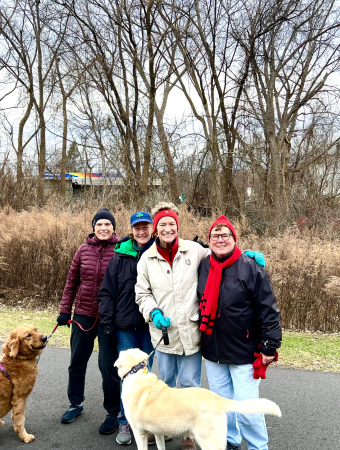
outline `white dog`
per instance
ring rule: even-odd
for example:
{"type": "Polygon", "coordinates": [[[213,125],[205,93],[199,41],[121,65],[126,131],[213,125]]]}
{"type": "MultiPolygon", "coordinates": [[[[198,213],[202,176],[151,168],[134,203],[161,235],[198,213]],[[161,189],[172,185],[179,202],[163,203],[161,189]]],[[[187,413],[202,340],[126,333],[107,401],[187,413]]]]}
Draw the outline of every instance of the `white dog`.
{"type": "Polygon", "coordinates": [[[196,439],[202,450],[225,450],[226,446],[227,426],[227,417],[226,412],[237,412],[243,414],[252,414],[263,413],[281,416],[280,408],[273,402],[265,399],[252,399],[241,401],[228,400],[206,389],[200,388],[190,388],[180,389],[170,388],[147,370],[147,354],[138,349],[130,349],[125,351],[121,351],[119,357],[115,363],[120,377],[124,380],[122,390],[122,399],[126,416],[134,434],[138,450],[148,450],[147,433],[149,432],[155,435],[158,450],[165,450],[164,436],[181,435],[196,439]],[[209,433],[206,432],[206,424],[209,424],[209,433]]]}

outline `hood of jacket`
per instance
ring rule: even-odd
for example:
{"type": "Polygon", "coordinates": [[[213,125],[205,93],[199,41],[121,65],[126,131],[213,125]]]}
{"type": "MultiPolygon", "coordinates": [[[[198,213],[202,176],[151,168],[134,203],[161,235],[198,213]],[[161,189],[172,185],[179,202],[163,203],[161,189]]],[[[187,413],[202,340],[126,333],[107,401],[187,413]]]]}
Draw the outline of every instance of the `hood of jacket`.
{"type": "Polygon", "coordinates": [[[138,252],[134,249],[133,245],[133,241],[129,236],[125,236],[122,240],[118,242],[115,248],[115,252],[126,255],[137,257],[138,252]]]}
{"type": "Polygon", "coordinates": [[[128,236],[127,236],[117,243],[115,248],[115,252],[126,255],[131,256],[132,256],[139,259],[142,254],[151,247],[154,242],[154,238],[151,238],[139,252],[134,248],[133,244],[133,240],[128,236]]]}

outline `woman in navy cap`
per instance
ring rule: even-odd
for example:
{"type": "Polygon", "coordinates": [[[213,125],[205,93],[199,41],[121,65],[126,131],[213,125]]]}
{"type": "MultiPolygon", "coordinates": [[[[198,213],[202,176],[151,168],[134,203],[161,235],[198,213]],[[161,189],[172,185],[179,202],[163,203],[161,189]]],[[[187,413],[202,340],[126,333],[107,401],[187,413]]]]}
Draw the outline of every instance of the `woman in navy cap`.
{"type": "MultiPolygon", "coordinates": [[[[149,354],[153,351],[148,325],[145,321],[135,301],[135,286],[137,279],[137,265],[141,256],[154,242],[152,220],[151,215],[144,211],[138,211],[130,217],[131,233],[116,244],[115,251],[113,256],[107,267],[102,285],[98,296],[100,324],[104,327],[104,332],[109,340],[117,338],[118,352],[132,348],[138,348],[149,354]]],[[[119,419],[119,430],[116,440],[120,445],[127,445],[131,443],[131,430],[124,414],[123,404],[121,407],[121,415],[119,419]]],[[[152,367],[153,354],[149,360],[149,371],[152,367]]]]}

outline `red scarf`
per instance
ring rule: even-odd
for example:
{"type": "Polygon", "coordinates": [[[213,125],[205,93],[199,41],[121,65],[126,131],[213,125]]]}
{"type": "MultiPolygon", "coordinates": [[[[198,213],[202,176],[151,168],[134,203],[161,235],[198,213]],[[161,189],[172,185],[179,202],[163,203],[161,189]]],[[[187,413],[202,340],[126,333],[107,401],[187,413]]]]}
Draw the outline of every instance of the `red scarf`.
{"type": "Polygon", "coordinates": [[[200,326],[200,331],[204,332],[208,335],[212,334],[218,303],[221,281],[223,269],[231,265],[241,256],[242,253],[235,243],[234,253],[223,263],[218,262],[211,253],[210,258],[210,269],[205,289],[200,303],[200,307],[202,318],[202,322],[200,326]]]}

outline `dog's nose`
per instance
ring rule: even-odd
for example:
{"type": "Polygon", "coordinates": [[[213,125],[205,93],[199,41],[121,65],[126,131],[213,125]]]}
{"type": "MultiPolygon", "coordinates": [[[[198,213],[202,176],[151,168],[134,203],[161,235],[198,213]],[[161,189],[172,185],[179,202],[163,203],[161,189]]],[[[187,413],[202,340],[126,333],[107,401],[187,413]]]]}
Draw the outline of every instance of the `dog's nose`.
{"type": "Polygon", "coordinates": [[[41,338],[42,341],[45,342],[47,341],[47,336],[43,335],[41,338]]]}

